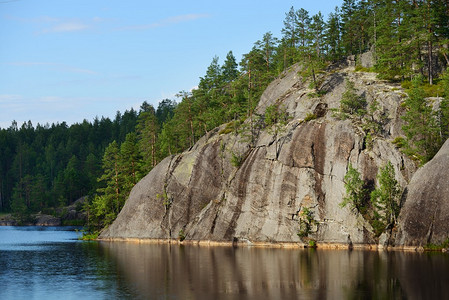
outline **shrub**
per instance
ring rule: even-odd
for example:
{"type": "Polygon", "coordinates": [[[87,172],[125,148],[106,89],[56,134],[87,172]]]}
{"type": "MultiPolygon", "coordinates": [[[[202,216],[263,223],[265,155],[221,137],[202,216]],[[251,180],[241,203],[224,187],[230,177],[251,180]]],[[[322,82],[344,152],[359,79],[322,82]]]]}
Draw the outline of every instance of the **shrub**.
{"type": "Polygon", "coordinates": [[[306,122],[316,119],[317,117],[314,113],[310,113],[311,112],[307,113],[307,114],[304,120],[306,122]]]}
{"type": "Polygon", "coordinates": [[[354,82],[350,81],[346,81],[346,89],[342,96],[340,104],[340,110],[345,113],[361,116],[365,114],[366,110],[365,108],[367,104],[366,100],[362,96],[357,95],[355,87],[354,82]]]}
{"type": "Polygon", "coordinates": [[[316,224],[316,220],[314,218],[314,213],[311,209],[307,207],[303,207],[300,213],[300,228],[298,233],[296,234],[301,238],[309,237],[307,236],[311,233],[312,227],[312,226],[316,224]]]}
{"type": "Polygon", "coordinates": [[[244,155],[238,154],[234,152],[231,152],[231,163],[233,166],[237,168],[241,166],[244,160],[244,155]]]}
{"type": "Polygon", "coordinates": [[[186,236],[183,230],[184,229],[181,229],[178,234],[178,237],[179,241],[183,242],[181,241],[185,240],[186,236]]]}
{"type": "Polygon", "coordinates": [[[354,168],[349,164],[347,173],[344,178],[344,183],[346,191],[346,194],[339,206],[344,207],[349,204],[351,208],[362,214],[366,212],[366,208],[364,204],[364,201],[367,196],[367,191],[364,186],[365,186],[365,182],[360,178],[360,173],[354,168]]]}

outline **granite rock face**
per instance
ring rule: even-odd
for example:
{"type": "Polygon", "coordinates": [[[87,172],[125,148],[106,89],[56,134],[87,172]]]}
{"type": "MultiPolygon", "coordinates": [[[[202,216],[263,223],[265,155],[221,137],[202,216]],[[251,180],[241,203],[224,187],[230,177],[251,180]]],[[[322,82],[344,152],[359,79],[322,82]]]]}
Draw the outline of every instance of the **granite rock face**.
{"type": "Polygon", "coordinates": [[[436,244],[441,244],[449,238],[449,141],[448,139],[433,159],[427,163],[414,174],[407,189],[404,205],[399,216],[399,229],[396,241],[397,245],[404,246],[424,246],[429,243],[436,244]]]}
{"type": "Polygon", "coordinates": [[[234,133],[220,134],[225,125],[210,132],[188,151],[165,159],[134,187],[124,207],[113,224],[103,231],[99,238],[129,238],[176,239],[181,233],[188,240],[286,242],[300,242],[298,235],[301,213],[305,208],[313,212],[314,222],[309,237],[324,243],[377,243],[371,227],[364,218],[347,207],[340,207],[345,191],[343,180],[350,163],[359,170],[364,180],[373,185],[379,168],[389,161],[393,164],[399,182],[404,188],[415,171],[415,165],[390,142],[400,134],[402,109],[400,103],[404,96],[400,89],[378,81],[372,73],[356,73],[350,68],[330,72],[321,78],[321,90],[327,93],[321,97],[309,89],[298,73],[301,67],[296,65],[273,82],[262,95],[256,113],[262,116],[268,106],[278,104],[285,107],[292,119],[276,136],[267,129],[259,131],[253,146],[234,133]],[[366,136],[358,122],[353,120],[341,120],[333,116],[332,109],[339,107],[346,80],[353,81],[359,93],[370,103],[378,101],[378,109],[372,117],[383,124],[384,131],[377,136],[367,148],[366,136]],[[243,158],[240,165],[231,163],[235,157],[243,158]],[[316,119],[305,122],[306,116],[313,113],[316,119]]]}

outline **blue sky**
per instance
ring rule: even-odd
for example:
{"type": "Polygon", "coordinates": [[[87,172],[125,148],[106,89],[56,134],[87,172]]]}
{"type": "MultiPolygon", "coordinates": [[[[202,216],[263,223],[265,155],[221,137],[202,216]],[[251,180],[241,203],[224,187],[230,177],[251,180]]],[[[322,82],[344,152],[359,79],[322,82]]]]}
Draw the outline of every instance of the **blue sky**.
{"type": "Polygon", "coordinates": [[[325,17],[343,2],[339,0],[289,1],[247,1],[243,0],[205,1],[76,0],[0,0],[0,128],[8,128],[15,119],[19,125],[31,119],[33,125],[65,121],[70,124],[103,116],[113,118],[118,110],[122,112],[133,107],[137,109],[144,100],[157,107],[158,102],[166,98],[175,99],[174,95],[181,90],[188,91],[197,85],[215,55],[219,57],[222,63],[228,51],[232,50],[237,61],[252,48],[253,44],[270,30],[276,37],[280,37],[285,14],[293,5],[295,9],[304,8],[312,15],[320,11],[325,17]]]}

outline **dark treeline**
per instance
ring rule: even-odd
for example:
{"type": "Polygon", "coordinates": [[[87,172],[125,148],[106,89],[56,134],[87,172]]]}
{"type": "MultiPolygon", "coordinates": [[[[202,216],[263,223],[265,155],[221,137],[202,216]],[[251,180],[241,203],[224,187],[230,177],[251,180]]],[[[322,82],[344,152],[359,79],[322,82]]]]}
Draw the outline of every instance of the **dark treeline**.
{"type": "MultiPolygon", "coordinates": [[[[68,126],[65,122],[43,126],[38,124],[35,128],[30,121],[23,123],[20,127],[14,120],[9,128],[0,130],[0,211],[10,211],[21,214],[41,211],[51,213],[55,207],[67,205],[82,196],[95,193],[101,184],[97,180],[102,174],[102,159],[105,150],[112,141],[121,143],[125,140],[128,133],[135,131],[139,116],[143,112],[130,109],[122,114],[118,111],[113,121],[109,118],[97,118],[92,122],[85,121],[68,126]]],[[[161,123],[166,116],[167,112],[159,111],[161,123]]],[[[166,109],[164,104],[173,102],[167,100],[161,102],[160,109],[166,109]]]]}
{"type": "Polygon", "coordinates": [[[350,55],[359,55],[369,50],[373,52],[375,64],[371,71],[376,71],[384,79],[409,82],[418,75],[422,78],[419,84],[434,87],[425,89],[431,94],[444,95],[444,89],[440,78],[449,63],[449,2],[445,0],[409,1],[403,0],[389,1],[375,0],[367,1],[345,0],[326,18],[320,13],[311,16],[307,10],[292,8],[286,13],[281,37],[276,37],[270,32],[265,33],[238,62],[230,50],[221,65],[219,57],[214,57],[204,76],[200,78],[198,87],[190,92],[182,91],[177,95],[179,104],[172,100],[162,100],[156,109],[147,103],[143,103],[139,112],[129,111],[112,121],[108,119],[95,120],[93,124],[86,121],[69,127],[63,124],[33,128],[30,122],[19,128],[14,124],[8,129],[1,130],[0,141],[1,160],[0,173],[1,210],[5,211],[21,209],[34,211],[72,201],[81,195],[92,194],[88,208],[91,222],[100,226],[110,223],[120,210],[132,186],[166,156],[178,153],[192,146],[203,135],[220,124],[228,123],[227,130],[239,132],[252,142],[260,119],[253,112],[266,85],[294,63],[303,63],[302,76],[311,81],[311,86],[319,91],[318,76],[329,64],[340,61],[350,55]]]}

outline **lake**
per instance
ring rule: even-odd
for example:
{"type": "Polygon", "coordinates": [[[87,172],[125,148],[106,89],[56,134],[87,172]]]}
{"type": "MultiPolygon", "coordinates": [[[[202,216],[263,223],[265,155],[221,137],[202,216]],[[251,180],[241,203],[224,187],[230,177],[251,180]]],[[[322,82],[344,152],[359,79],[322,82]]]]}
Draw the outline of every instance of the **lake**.
{"type": "Polygon", "coordinates": [[[78,233],[65,227],[6,227],[0,227],[0,299],[449,299],[449,255],[445,253],[380,252],[356,250],[335,250],[211,247],[143,244],[77,241],[78,233]]]}

